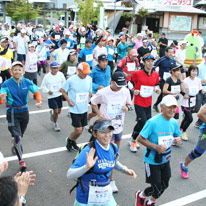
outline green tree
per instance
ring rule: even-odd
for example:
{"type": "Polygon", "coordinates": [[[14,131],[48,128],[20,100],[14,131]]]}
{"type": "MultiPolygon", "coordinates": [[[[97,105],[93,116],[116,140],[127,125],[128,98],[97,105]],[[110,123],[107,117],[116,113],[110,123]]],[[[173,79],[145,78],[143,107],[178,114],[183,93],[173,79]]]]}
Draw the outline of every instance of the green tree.
{"type": "Polygon", "coordinates": [[[11,17],[13,21],[17,22],[16,23],[21,20],[29,21],[30,19],[34,19],[38,17],[39,15],[40,9],[34,9],[32,4],[27,2],[29,1],[27,0],[14,0],[5,4],[7,5],[4,8],[6,12],[6,15],[11,17]]]}
{"type": "Polygon", "coordinates": [[[101,1],[99,1],[95,3],[95,0],[83,0],[85,1],[79,0],[75,0],[75,1],[78,5],[79,10],[78,13],[78,18],[80,18],[81,19],[84,26],[85,26],[92,23],[92,21],[98,21],[100,9],[101,5],[102,7],[103,5],[101,1]]]}

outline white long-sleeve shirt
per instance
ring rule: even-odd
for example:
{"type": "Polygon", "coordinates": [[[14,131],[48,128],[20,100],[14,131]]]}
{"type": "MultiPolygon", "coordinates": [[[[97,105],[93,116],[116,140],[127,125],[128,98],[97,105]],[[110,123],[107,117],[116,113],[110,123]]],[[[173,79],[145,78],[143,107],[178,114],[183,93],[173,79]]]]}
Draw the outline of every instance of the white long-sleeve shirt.
{"type": "Polygon", "coordinates": [[[42,91],[47,94],[47,98],[49,99],[57,97],[62,95],[63,94],[59,91],[65,82],[66,80],[62,72],[58,72],[56,73],[58,74],[54,75],[50,72],[47,74],[46,74],[42,82],[41,87],[42,91]],[[48,92],[51,91],[54,93],[51,95],[49,95],[48,92]]]}

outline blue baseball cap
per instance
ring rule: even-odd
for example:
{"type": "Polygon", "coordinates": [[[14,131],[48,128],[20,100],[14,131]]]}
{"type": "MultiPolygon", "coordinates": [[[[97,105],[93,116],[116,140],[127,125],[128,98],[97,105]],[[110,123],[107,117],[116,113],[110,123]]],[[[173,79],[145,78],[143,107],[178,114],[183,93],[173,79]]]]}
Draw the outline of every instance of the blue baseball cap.
{"type": "Polygon", "coordinates": [[[93,130],[93,131],[97,131],[104,132],[108,129],[110,130],[114,130],[114,126],[113,128],[112,124],[110,120],[104,120],[96,123],[94,123],[93,130]]]}
{"type": "Polygon", "coordinates": [[[50,64],[50,68],[55,67],[59,67],[61,65],[59,63],[55,62],[51,62],[50,64]]]}

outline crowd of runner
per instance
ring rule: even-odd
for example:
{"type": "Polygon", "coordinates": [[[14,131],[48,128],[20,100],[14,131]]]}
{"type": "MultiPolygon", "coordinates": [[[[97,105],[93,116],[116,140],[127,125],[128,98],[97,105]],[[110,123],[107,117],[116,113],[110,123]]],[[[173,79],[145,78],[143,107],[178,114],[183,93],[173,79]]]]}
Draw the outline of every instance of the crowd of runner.
{"type": "MultiPolygon", "coordinates": [[[[21,142],[29,121],[28,100],[29,91],[33,93],[37,109],[42,107],[42,99],[39,89],[47,95],[50,112],[50,118],[55,132],[61,131],[58,121],[64,101],[68,103],[68,116],[71,117],[73,129],[66,139],[66,147],[69,152],[74,150],[79,152],[72,165],[68,170],[67,175],[68,180],[76,179],[77,183],[73,189],[77,187],[75,206],[93,206],[97,205],[108,206],[116,206],[117,204],[112,194],[118,191],[113,174],[113,168],[136,179],[136,172],[119,162],[118,153],[123,134],[125,114],[129,111],[135,110],[136,120],[131,137],[128,142],[130,151],[134,153],[140,147],[139,143],[146,147],[144,157],[146,182],[150,185],[142,191],[140,190],[135,193],[135,206],[154,206],[157,200],[168,187],[171,175],[170,162],[172,146],[181,146],[181,140],[187,141],[189,137],[186,132],[193,120],[192,113],[198,113],[198,120],[194,126],[200,128],[199,140],[193,151],[187,155],[185,161],[179,163],[182,178],[189,178],[188,165],[196,158],[200,157],[206,151],[206,98],[205,94],[206,88],[206,54],[203,50],[203,61],[199,66],[191,65],[188,69],[184,63],[187,41],[172,41],[170,46],[164,32],[157,41],[154,37],[152,31],[147,30],[136,35],[130,35],[127,28],[123,28],[119,34],[114,37],[110,28],[103,29],[98,27],[94,28],[90,25],[84,27],[80,24],[75,25],[71,24],[68,29],[62,24],[53,27],[49,30],[45,30],[42,25],[23,24],[21,23],[16,26],[0,25],[0,90],[0,104],[6,104],[6,113],[8,124],[8,129],[11,135],[11,152],[18,156],[20,171],[15,178],[8,178],[0,177],[0,186],[4,185],[4,193],[10,191],[4,184],[14,188],[12,196],[1,195],[0,188],[0,205],[13,205],[18,201],[21,206],[26,204],[25,195],[29,184],[32,185],[35,177],[32,171],[26,173],[27,167],[22,155],[23,147],[21,142]],[[85,128],[92,134],[89,143],[79,148],[77,141],[85,128]],[[24,181],[26,185],[22,194],[17,190],[18,181],[24,181]],[[152,107],[152,97],[155,92],[159,95],[156,101],[152,107]],[[152,108],[158,114],[152,117],[152,108]],[[91,107],[92,112],[88,113],[88,103],[91,107]],[[178,121],[182,112],[183,116],[181,123],[178,121]],[[92,125],[91,118],[97,118],[92,125]]],[[[8,166],[0,155],[0,173],[6,170],[8,166]]]]}

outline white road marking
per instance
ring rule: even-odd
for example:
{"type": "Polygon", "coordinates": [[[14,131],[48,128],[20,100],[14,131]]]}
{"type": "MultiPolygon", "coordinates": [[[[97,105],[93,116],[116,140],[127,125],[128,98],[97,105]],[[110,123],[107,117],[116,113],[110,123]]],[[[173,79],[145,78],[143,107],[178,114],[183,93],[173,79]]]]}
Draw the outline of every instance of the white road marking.
{"type": "MultiPolygon", "coordinates": [[[[193,202],[197,201],[206,197],[206,190],[201,190],[203,191],[200,191],[196,193],[194,193],[192,194],[178,199],[164,204],[159,206],[183,206],[193,202]]],[[[196,203],[195,205],[197,205],[196,203]]]]}
{"type": "MultiPolygon", "coordinates": [[[[48,112],[52,109],[45,109],[43,110],[29,111],[29,114],[33,114],[42,113],[48,112]]],[[[0,115],[0,120],[2,118],[6,118],[6,115],[0,115]]],[[[68,107],[62,107],[62,110],[68,109],[68,107]]]]}
{"type": "MultiPolygon", "coordinates": [[[[40,156],[50,154],[56,153],[68,150],[65,148],[67,147],[61,147],[57,148],[46,150],[35,152],[31,153],[23,154],[23,158],[26,159],[28,158],[40,156]]],[[[18,159],[17,156],[13,156],[9,157],[6,157],[5,160],[9,162],[10,161],[14,161],[18,159]]],[[[131,134],[126,134],[128,135],[123,135],[122,139],[126,139],[131,137],[131,134]]],[[[77,145],[80,147],[88,142],[84,142],[86,143],[81,143],[77,145]]]]}

